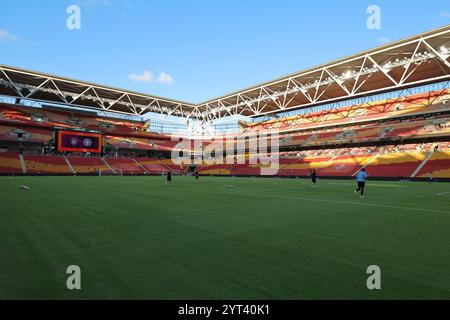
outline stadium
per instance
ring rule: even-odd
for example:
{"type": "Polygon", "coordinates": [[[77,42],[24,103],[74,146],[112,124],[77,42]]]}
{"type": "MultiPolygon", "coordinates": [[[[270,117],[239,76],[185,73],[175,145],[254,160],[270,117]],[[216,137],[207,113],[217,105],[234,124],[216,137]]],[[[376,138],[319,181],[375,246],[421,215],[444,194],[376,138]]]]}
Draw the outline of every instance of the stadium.
{"type": "Polygon", "coordinates": [[[446,299],[450,298],[449,248],[450,200],[450,26],[446,26],[196,104],[0,64],[0,177],[2,212],[0,216],[0,299],[446,299]],[[83,275],[82,290],[66,290],[66,268],[71,265],[79,265],[83,275]],[[367,290],[368,266],[381,266],[383,290],[367,290]],[[364,198],[354,194],[357,176],[366,171],[368,179],[364,198]],[[311,173],[316,172],[319,181],[311,187],[311,173]],[[265,169],[275,164],[269,174],[265,169]],[[166,181],[170,171],[173,181],[166,181]]]}

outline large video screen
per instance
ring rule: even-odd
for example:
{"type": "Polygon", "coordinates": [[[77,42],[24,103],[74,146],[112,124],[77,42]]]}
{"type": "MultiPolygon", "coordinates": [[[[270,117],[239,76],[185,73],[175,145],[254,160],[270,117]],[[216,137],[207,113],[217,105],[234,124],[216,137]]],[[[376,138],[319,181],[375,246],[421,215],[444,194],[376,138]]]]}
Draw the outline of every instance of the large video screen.
{"type": "Polygon", "coordinates": [[[57,148],[58,152],[74,152],[97,153],[102,153],[102,135],[100,134],[79,132],[59,130],[57,133],[57,148]]]}

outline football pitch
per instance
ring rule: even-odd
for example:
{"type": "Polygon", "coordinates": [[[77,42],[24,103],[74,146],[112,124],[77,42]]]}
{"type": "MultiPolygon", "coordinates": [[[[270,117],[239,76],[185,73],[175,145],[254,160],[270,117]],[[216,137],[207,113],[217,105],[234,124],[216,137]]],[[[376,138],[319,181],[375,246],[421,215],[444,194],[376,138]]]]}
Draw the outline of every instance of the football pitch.
{"type": "Polygon", "coordinates": [[[361,199],[353,193],[354,181],[321,180],[317,189],[312,189],[307,180],[202,177],[197,184],[191,177],[174,177],[173,186],[166,186],[162,177],[1,177],[0,185],[0,299],[421,299],[450,299],[450,183],[368,182],[366,199],[361,199]],[[66,269],[72,265],[80,266],[82,290],[69,291],[66,286],[66,269]],[[381,290],[371,291],[367,288],[367,268],[374,264],[381,268],[381,290]],[[31,190],[20,190],[21,185],[29,186],[31,190]],[[226,190],[225,185],[235,186],[226,190]]]}

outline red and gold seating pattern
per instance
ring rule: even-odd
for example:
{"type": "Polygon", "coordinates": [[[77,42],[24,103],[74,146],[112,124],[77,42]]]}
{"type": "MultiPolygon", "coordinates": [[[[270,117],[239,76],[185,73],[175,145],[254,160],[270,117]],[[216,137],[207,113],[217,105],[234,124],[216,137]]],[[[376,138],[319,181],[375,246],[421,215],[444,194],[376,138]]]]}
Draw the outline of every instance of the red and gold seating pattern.
{"type": "Polygon", "coordinates": [[[64,158],[59,156],[45,155],[24,155],[25,162],[28,175],[29,174],[69,174],[73,173],[64,158]]]}
{"type": "Polygon", "coordinates": [[[346,125],[358,122],[364,122],[378,120],[384,120],[399,117],[411,116],[448,110],[448,106],[444,103],[450,99],[450,89],[444,89],[444,90],[379,101],[356,105],[313,113],[268,121],[260,123],[241,123],[244,131],[289,131],[301,129],[311,129],[328,126],[346,125]]]}
{"type": "Polygon", "coordinates": [[[105,160],[107,161],[107,162],[116,172],[122,172],[125,174],[145,174],[146,172],[142,166],[137,162],[133,159],[129,159],[123,158],[124,159],[116,158],[109,158],[105,160]]]}
{"type": "MultiPolygon", "coordinates": [[[[382,178],[407,178],[411,177],[426,178],[431,174],[436,178],[450,178],[450,143],[442,143],[438,145],[433,144],[419,145],[415,144],[396,146],[334,149],[311,151],[281,153],[279,160],[279,169],[276,176],[307,176],[314,168],[320,176],[341,177],[352,177],[364,167],[370,176],[382,178]]],[[[71,165],[77,174],[96,174],[100,171],[105,174],[159,174],[171,171],[175,173],[186,172],[187,168],[173,163],[170,159],[163,160],[157,159],[138,158],[134,159],[120,158],[70,157],[35,155],[30,155],[25,154],[24,159],[27,174],[72,174],[71,165]]],[[[225,158],[222,164],[209,165],[205,162],[198,166],[200,174],[209,175],[221,175],[254,176],[261,175],[261,169],[266,166],[257,162],[251,162],[251,157],[247,156],[243,164],[228,164],[225,158]]],[[[0,153],[0,174],[23,174],[19,153],[0,153]]]]}
{"type": "MultiPolygon", "coordinates": [[[[438,138],[442,140],[450,138],[450,121],[449,110],[450,90],[445,90],[347,107],[256,124],[247,124],[246,131],[253,132],[257,130],[281,132],[280,139],[280,147],[326,147],[331,145],[364,143],[377,144],[381,141],[390,141],[397,144],[406,139],[415,139],[438,138]],[[428,116],[444,110],[448,115],[428,116]],[[380,123],[365,123],[366,121],[384,120],[380,123]],[[404,116],[411,117],[407,120],[395,119],[404,116]]],[[[425,178],[432,173],[436,178],[450,178],[449,166],[450,146],[445,144],[437,151],[431,150],[431,146],[398,146],[378,148],[333,149],[318,151],[306,151],[299,155],[281,154],[279,176],[306,176],[314,168],[323,176],[351,176],[365,166],[372,177],[410,177],[417,172],[417,177],[425,178]]],[[[52,140],[54,128],[84,129],[103,132],[107,146],[117,149],[172,152],[179,144],[168,136],[146,132],[145,124],[104,118],[82,114],[46,110],[16,105],[0,104],[0,141],[17,143],[18,147],[23,142],[44,144],[52,140]]],[[[169,171],[180,172],[186,169],[173,164],[171,160],[147,159],[129,159],[74,157],[69,157],[68,160],[78,174],[114,173],[117,171],[132,174],[160,173],[169,171]]],[[[40,156],[24,155],[25,165],[28,174],[69,174],[73,173],[69,165],[64,158],[57,156],[40,156]]],[[[262,164],[246,164],[230,165],[226,164],[214,165],[200,165],[200,174],[235,175],[260,175],[262,164]]],[[[18,153],[0,153],[0,174],[19,174],[23,172],[18,153]]],[[[207,146],[213,141],[203,141],[203,147],[207,146]]],[[[227,139],[233,139],[240,135],[232,135],[227,139]]]]}
{"type": "Polygon", "coordinates": [[[155,159],[137,158],[136,161],[149,173],[156,174],[160,174],[165,173],[169,171],[169,169],[161,163],[161,160],[155,159]]]}
{"type": "Polygon", "coordinates": [[[169,141],[164,140],[146,139],[141,138],[125,137],[110,136],[106,136],[106,143],[111,146],[115,148],[122,149],[147,150],[166,151],[172,151],[176,146],[179,142],[168,140],[169,141]]]}
{"type": "Polygon", "coordinates": [[[186,172],[186,168],[182,166],[173,163],[173,161],[169,159],[155,159],[137,158],[136,161],[143,167],[144,167],[147,172],[153,174],[161,174],[166,173],[170,171],[177,174],[181,173],[186,172]]]}
{"type": "Polygon", "coordinates": [[[91,130],[114,135],[134,137],[141,137],[161,139],[170,139],[169,137],[147,132],[147,125],[143,123],[92,116],[77,113],[75,112],[53,111],[37,108],[6,104],[0,104],[0,123],[16,125],[18,124],[44,128],[59,128],[74,129],[91,130]]]}
{"type": "Polygon", "coordinates": [[[303,134],[297,134],[285,135],[280,137],[280,146],[314,146],[334,144],[351,143],[374,142],[384,139],[394,140],[406,138],[424,138],[450,136],[450,118],[445,117],[441,117],[431,120],[420,120],[404,122],[400,122],[385,124],[373,124],[347,128],[341,128],[311,132],[303,134]]]}
{"type": "Polygon", "coordinates": [[[0,141],[30,142],[37,143],[44,143],[49,142],[52,138],[52,131],[49,129],[36,128],[26,127],[20,127],[12,126],[0,125],[0,141]]]}
{"type": "Polygon", "coordinates": [[[103,173],[108,174],[112,174],[114,173],[108,165],[104,161],[102,158],[90,157],[68,157],[69,161],[77,174],[97,174],[101,171],[103,173]]]}
{"type": "Polygon", "coordinates": [[[23,172],[18,153],[6,152],[8,153],[0,153],[0,174],[22,174],[23,172]]]}
{"type": "Polygon", "coordinates": [[[429,159],[424,167],[420,171],[416,177],[423,178],[427,178],[432,174],[434,178],[446,178],[450,177],[450,145],[448,148],[434,152],[433,156],[429,159]]]}
{"type": "MultiPolygon", "coordinates": [[[[410,178],[425,160],[425,165],[416,177],[421,178],[428,177],[430,172],[437,178],[450,178],[450,146],[443,144],[440,150],[433,152],[432,144],[421,146],[417,145],[393,146],[374,148],[334,149],[318,151],[310,151],[295,153],[291,155],[281,154],[278,176],[308,176],[312,170],[316,170],[320,176],[341,177],[352,177],[364,167],[371,177],[384,178],[410,178]],[[427,159],[431,152],[433,156],[427,159]]],[[[199,170],[202,175],[234,175],[257,176],[261,174],[262,164],[251,164],[247,163],[243,165],[202,165],[199,170]]]]}
{"type": "MultiPolygon", "coordinates": [[[[353,106],[295,117],[295,120],[284,119],[271,121],[262,124],[249,126],[249,128],[270,131],[282,131],[287,128],[292,131],[297,128],[296,133],[284,133],[280,135],[282,147],[293,146],[322,146],[345,143],[353,143],[377,141],[381,139],[424,138],[436,136],[450,136],[450,120],[443,116],[434,120],[418,119],[412,119],[406,122],[391,119],[394,116],[414,115],[435,112],[450,108],[444,102],[450,100],[450,93],[448,89],[443,91],[405,97],[359,106],[353,106]],[[378,119],[391,120],[383,124],[375,123],[355,126],[356,122],[378,119]],[[348,127],[325,128],[330,125],[330,120],[332,125],[342,124],[348,127]],[[286,124],[286,128],[277,125],[281,123],[286,124]],[[278,124],[273,127],[266,124],[278,124]],[[299,125],[294,121],[301,121],[299,125]],[[340,122],[336,122],[336,116],[340,122]],[[348,126],[351,122],[354,126],[348,126]]],[[[44,143],[52,140],[52,131],[54,127],[95,130],[105,133],[106,144],[114,148],[123,149],[166,151],[173,151],[177,146],[179,142],[171,141],[170,137],[146,132],[144,123],[129,122],[96,117],[15,105],[0,104],[0,141],[18,141],[44,143]]],[[[204,146],[210,145],[211,141],[202,141],[204,146]]],[[[235,134],[227,139],[235,139],[235,134]]]]}
{"type": "Polygon", "coordinates": [[[375,157],[366,168],[369,175],[373,177],[394,178],[406,178],[410,177],[419,166],[423,162],[427,156],[426,152],[417,151],[415,152],[401,152],[390,154],[383,154],[375,157]]]}

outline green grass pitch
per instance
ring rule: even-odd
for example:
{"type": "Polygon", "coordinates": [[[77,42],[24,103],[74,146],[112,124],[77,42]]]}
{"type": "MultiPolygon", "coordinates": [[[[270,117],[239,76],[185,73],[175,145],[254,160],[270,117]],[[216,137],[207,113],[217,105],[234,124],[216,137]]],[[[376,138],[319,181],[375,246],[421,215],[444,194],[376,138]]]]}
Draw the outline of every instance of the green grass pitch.
{"type": "Polygon", "coordinates": [[[316,190],[311,189],[307,180],[216,178],[201,178],[198,184],[189,177],[174,177],[173,186],[166,186],[163,177],[2,177],[0,183],[0,299],[356,299],[450,299],[450,183],[368,182],[367,199],[361,199],[353,193],[354,182],[322,180],[316,190]],[[371,265],[380,265],[382,272],[382,291],[368,291],[366,268],[371,265]],[[69,291],[66,287],[68,265],[79,265],[82,273],[82,291],[69,291]],[[28,191],[18,188],[23,184],[32,188],[28,191]],[[234,189],[223,189],[226,184],[236,185],[234,189]]]}

